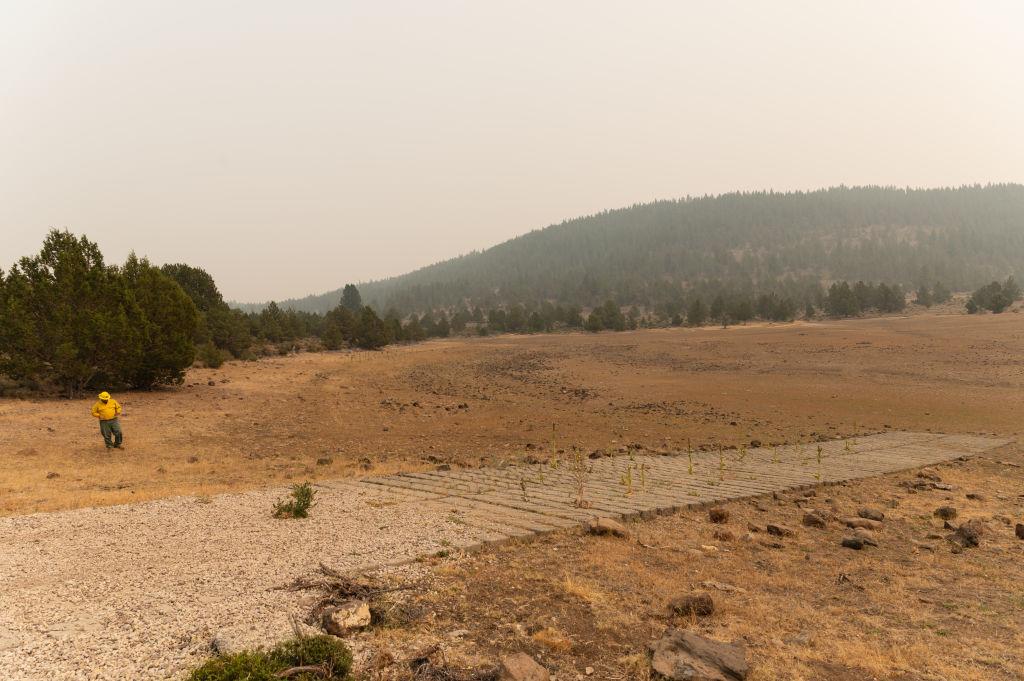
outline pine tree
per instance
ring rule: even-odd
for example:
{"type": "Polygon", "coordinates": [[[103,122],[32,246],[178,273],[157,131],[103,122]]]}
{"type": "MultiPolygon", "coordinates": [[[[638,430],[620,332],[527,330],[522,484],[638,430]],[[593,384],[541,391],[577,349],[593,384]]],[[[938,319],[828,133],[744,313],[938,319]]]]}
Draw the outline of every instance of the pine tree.
{"type": "Polygon", "coordinates": [[[357,347],[368,350],[378,349],[388,344],[391,340],[388,327],[377,315],[371,307],[365,305],[360,312],[356,333],[355,342],[357,347]]]}
{"type": "Polygon", "coordinates": [[[341,305],[354,314],[360,313],[363,306],[361,295],[357,287],[352,284],[346,284],[343,289],[341,301],[341,305]]]}
{"type": "Polygon", "coordinates": [[[195,347],[193,340],[199,321],[199,314],[192,300],[175,281],[150,264],[146,259],[139,259],[132,253],[121,270],[128,297],[129,320],[137,335],[138,345],[130,363],[121,368],[130,385],[140,388],[146,388],[161,384],[177,384],[183,381],[185,371],[195,360],[195,347]]]}
{"type": "Polygon", "coordinates": [[[706,322],[708,315],[708,311],[701,298],[697,298],[692,301],[687,310],[687,317],[686,321],[689,326],[701,326],[706,322]]]}

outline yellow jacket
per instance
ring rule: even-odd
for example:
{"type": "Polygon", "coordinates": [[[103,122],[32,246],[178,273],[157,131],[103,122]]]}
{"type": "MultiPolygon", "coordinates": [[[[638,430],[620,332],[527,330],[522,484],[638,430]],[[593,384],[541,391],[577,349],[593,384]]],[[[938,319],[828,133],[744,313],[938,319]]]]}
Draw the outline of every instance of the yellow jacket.
{"type": "Polygon", "coordinates": [[[122,411],[121,405],[112,398],[105,404],[98,400],[93,406],[91,412],[94,417],[98,418],[102,421],[107,421],[116,418],[122,411]]]}

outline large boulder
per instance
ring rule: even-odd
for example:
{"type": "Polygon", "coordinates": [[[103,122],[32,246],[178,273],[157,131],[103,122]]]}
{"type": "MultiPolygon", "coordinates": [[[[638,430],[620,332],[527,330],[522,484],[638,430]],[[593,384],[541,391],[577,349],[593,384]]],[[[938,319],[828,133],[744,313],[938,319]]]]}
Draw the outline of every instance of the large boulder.
{"type": "Polygon", "coordinates": [[[955,531],[948,539],[963,548],[978,547],[981,537],[987,532],[987,526],[981,519],[972,519],[961,525],[955,531]]]}
{"type": "Polygon", "coordinates": [[[744,681],[749,673],[745,646],[741,643],[728,644],[703,637],[692,632],[672,628],[660,639],[651,644],[652,659],[651,664],[656,678],[672,681],[744,681]]]}
{"type": "Polygon", "coordinates": [[[547,670],[528,655],[520,652],[502,657],[499,673],[498,681],[550,681],[550,675],[547,670]]]}

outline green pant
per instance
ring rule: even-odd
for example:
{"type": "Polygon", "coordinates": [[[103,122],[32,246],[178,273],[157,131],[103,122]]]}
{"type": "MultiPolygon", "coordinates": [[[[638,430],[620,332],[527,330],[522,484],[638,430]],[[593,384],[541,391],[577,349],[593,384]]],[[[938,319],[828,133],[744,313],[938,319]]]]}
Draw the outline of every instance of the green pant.
{"type": "Polygon", "coordinates": [[[123,434],[117,417],[113,419],[107,420],[100,420],[99,424],[101,433],[104,439],[107,448],[116,447],[120,447],[123,439],[123,434]]]}

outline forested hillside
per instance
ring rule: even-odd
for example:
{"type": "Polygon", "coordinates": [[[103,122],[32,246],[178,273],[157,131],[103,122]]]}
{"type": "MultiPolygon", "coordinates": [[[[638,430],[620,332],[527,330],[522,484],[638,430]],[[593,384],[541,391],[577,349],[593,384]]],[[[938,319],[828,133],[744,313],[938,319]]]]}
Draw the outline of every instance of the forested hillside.
{"type": "MultiPolygon", "coordinates": [[[[757,295],[774,292],[802,306],[807,302],[820,304],[822,292],[834,280],[895,283],[909,289],[939,281],[956,291],[970,288],[1017,273],[1024,262],[1024,185],[992,185],[943,189],[908,190],[882,187],[834,188],[809,192],[757,192],[654,202],[571,220],[523,235],[487,250],[455,258],[398,277],[359,285],[363,298],[377,309],[393,309],[402,314],[424,311],[506,307],[516,303],[534,305],[547,301],[591,309],[610,299],[623,306],[635,305],[670,316],[680,311],[697,295],[709,301],[716,295],[757,295]]],[[[284,308],[323,312],[336,306],[341,290],[279,304],[284,308]]]]}

